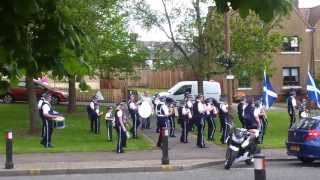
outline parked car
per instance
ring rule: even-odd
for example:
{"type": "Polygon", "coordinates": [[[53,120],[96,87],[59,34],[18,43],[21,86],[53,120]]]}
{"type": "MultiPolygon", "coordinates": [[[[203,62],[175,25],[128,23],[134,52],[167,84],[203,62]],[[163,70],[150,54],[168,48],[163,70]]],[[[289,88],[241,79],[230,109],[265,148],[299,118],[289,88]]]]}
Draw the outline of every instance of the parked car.
{"type": "Polygon", "coordinates": [[[295,156],[304,163],[310,163],[317,159],[320,159],[320,116],[317,117],[309,117],[301,120],[292,126],[293,127],[288,130],[288,139],[286,143],[287,153],[289,155],[295,156]]]}
{"type": "MultiPolygon", "coordinates": [[[[168,97],[174,100],[175,101],[182,101],[184,98],[185,92],[189,92],[194,98],[197,94],[198,96],[198,85],[197,81],[181,81],[176,84],[166,92],[160,92],[159,95],[168,97]]],[[[203,81],[203,94],[205,98],[213,98],[217,100],[219,100],[221,95],[221,88],[219,83],[214,81],[203,81]]]]}
{"type": "MultiPolygon", "coordinates": [[[[40,99],[40,98],[43,93],[48,92],[52,94],[52,102],[53,104],[57,104],[61,102],[66,102],[68,99],[68,93],[64,91],[52,88],[49,86],[40,82],[35,80],[34,83],[34,85],[36,93],[37,98],[40,99]]],[[[20,81],[22,82],[19,82],[17,87],[13,87],[9,89],[7,93],[2,96],[2,98],[4,103],[11,103],[15,101],[26,101],[27,99],[27,91],[26,84],[24,81],[20,81]]]]}

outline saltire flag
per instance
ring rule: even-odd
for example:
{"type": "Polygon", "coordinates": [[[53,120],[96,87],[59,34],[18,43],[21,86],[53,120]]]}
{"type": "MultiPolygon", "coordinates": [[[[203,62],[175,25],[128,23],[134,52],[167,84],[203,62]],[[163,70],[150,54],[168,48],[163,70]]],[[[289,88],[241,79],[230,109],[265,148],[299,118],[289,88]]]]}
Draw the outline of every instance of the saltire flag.
{"type": "Polygon", "coordinates": [[[316,103],[318,108],[320,107],[320,92],[318,88],[317,88],[314,80],[309,71],[308,70],[307,86],[307,95],[309,99],[315,103],[316,103]]]}
{"type": "Polygon", "coordinates": [[[268,109],[272,106],[273,102],[277,99],[277,95],[273,89],[271,84],[269,80],[269,78],[266,74],[266,70],[264,70],[263,88],[262,99],[262,104],[268,109]]]}

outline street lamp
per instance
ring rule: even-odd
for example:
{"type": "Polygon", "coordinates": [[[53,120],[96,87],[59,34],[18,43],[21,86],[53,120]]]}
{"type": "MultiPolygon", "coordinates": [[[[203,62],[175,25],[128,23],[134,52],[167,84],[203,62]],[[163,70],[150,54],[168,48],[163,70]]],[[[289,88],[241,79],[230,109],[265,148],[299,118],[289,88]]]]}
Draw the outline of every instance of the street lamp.
{"type": "Polygon", "coordinates": [[[311,45],[310,54],[310,68],[312,76],[315,78],[315,67],[314,60],[315,62],[314,47],[314,33],[316,32],[316,28],[314,27],[310,27],[306,29],[305,32],[310,32],[311,38],[311,43],[310,47],[311,45]]]}

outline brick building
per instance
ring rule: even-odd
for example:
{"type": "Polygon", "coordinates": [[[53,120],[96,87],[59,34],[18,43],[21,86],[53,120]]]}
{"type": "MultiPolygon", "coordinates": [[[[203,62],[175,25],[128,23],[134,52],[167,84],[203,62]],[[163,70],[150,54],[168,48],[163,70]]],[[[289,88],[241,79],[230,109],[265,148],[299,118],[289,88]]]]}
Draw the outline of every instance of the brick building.
{"type": "MultiPolygon", "coordinates": [[[[312,73],[314,68],[314,79],[320,79],[320,20],[320,6],[312,8],[294,8],[290,15],[281,22],[282,29],[276,29],[273,31],[280,31],[284,35],[283,42],[283,47],[276,52],[272,66],[276,69],[270,79],[273,86],[276,92],[283,95],[287,93],[289,90],[294,89],[298,92],[305,93],[308,67],[310,63],[310,70],[312,73]]],[[[234,84],[234,92],[243,92],[248,95],[257,95],[261,93],[261,82],[257,82],[243,83],[243,85],[237,81],[234,84]]]]}

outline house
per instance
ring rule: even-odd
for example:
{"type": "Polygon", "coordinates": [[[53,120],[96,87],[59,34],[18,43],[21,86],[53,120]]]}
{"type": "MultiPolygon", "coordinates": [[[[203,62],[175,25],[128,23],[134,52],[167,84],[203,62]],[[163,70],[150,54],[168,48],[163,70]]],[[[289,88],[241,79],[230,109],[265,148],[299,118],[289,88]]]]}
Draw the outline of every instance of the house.
{"type": "MultiPolygon", "coordinates": [[[[305,94],[308,68],[310,65],[310,71],[313,75],[314,79],[320,80],[320,19],[320,6],[309,8],[298,8],[296,5],[290,15],[281,22],[282,29],[275,29],[275,31],[280,31],[284,35],[282,48],[278,50],[275,55],[272,67],[276,68],[270,80],[276,92],[281,95],[286,95],[292,88],[301,94],[305,94]]],[[[248,95],[259,95],[261,92],[261,82],[244,82],[238,81],[234,83],[234,88],[236,92],[243,92],[248,95]]]]}

